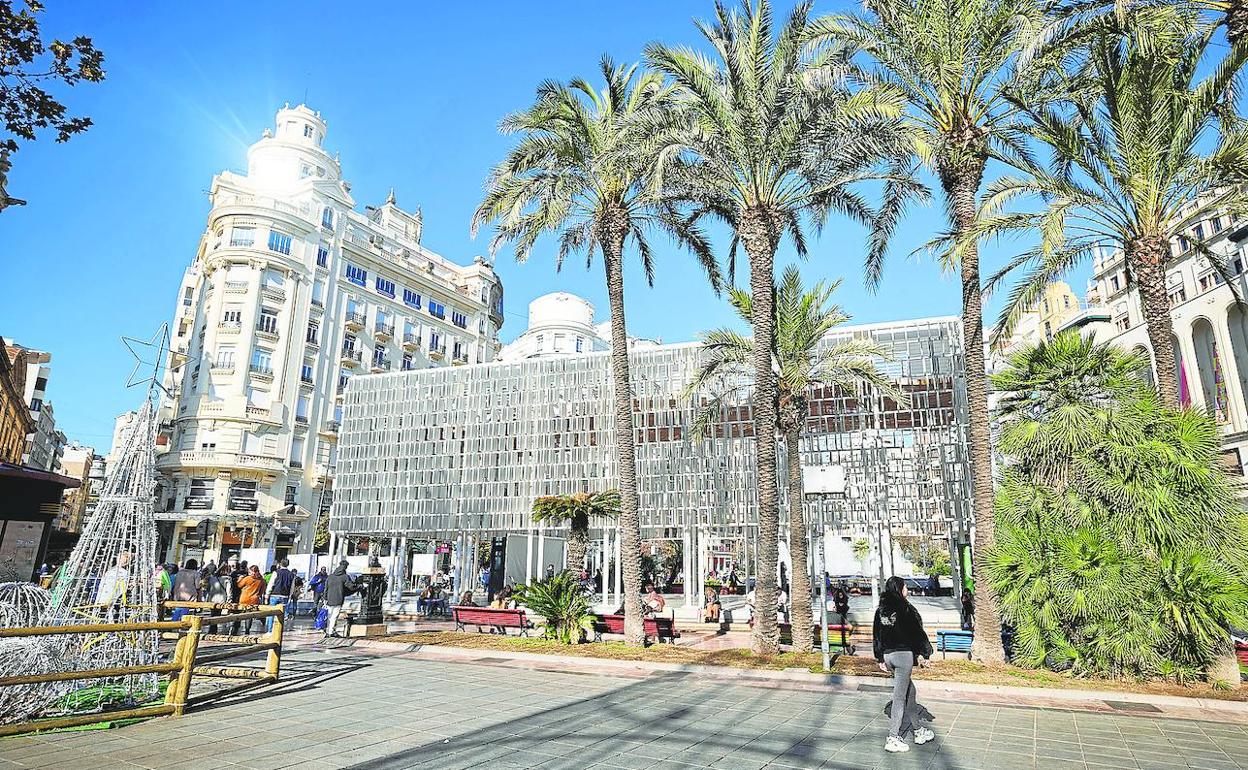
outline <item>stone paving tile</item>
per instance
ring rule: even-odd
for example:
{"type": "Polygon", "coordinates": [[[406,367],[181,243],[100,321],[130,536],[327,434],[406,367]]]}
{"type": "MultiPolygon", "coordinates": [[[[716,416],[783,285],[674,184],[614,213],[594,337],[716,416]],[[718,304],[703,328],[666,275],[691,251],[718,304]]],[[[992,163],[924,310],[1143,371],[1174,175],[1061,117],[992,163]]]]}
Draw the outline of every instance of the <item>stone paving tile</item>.
{"type": "Polygon", "coordinates": [[[871,770],[1142,770],[1161,769],[1248,770],[1248,730],[1245,725],[934,701],[936,741],[898,756],[882,752],[887,726],[882,710],[888,693],[829,694],[702,681],[692,676],[619,677],[396,658],[373,658],[298,651],[283,659],[293,683],[193,712],[179,720],[157,720],[115,731],[0,739],[0,768],[69,767],[247,770],[352,768],[366,770],[487,768],[512,769],[701,770],[871,770]]]}

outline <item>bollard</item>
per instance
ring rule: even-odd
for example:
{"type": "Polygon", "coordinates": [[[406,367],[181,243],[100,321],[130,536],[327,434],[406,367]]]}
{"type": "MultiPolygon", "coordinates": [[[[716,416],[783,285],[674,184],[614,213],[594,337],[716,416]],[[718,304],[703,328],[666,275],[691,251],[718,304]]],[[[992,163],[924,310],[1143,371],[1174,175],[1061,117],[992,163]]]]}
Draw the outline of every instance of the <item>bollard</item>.
{"type": "Polygon", "coordinates": [[[275,648],[268,651],[266,669],[267,673],[275,683],[278,679],[280,670],[281,646],[284,629],[284,608],[280,607],[273,618],[273,625],[268,641],[276,644],[275,648]]]}

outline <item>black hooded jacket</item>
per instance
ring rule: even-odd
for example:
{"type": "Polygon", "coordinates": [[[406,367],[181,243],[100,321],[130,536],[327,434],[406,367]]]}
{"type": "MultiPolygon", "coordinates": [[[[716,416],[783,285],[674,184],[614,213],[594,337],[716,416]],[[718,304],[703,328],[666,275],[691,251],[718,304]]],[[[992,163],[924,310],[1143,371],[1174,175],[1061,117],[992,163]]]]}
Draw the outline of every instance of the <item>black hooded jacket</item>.
{"type": "Polygon", "coordinates": [[[339,566],[326,578],[324,599],[327,607],[339,607],[344,603],[345,597],[357,591],[358,587],[354,580],[347,574],[345,567],[339,566]]]}
{"type": "Polygon", "coordinates": [[[916,662],[919,657],[930,658],[934,652],[923,626],[922,618],[914,606],[898,593],[892,592],[883,592],[874,618],[873,635],[874,657],[882,662],[886,654],[899,651],[909,651],[914,654],[916,662]]]}

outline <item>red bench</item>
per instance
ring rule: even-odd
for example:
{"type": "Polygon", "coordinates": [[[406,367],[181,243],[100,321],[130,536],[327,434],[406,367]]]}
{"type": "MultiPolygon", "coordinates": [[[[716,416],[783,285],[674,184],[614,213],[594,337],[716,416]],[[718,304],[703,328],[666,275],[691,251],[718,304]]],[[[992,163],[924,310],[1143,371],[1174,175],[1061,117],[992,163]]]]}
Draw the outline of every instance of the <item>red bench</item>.
{"type": "MultiPolygon", "coordinates": [[[[660,643],[664,641],[674,644],[674,639],[680,637],[680,633],[674,628],[674,619],[660,616],[651,616],[644,619],[644,633],[647,644],[652,639],[660,643]]],[[[625,616],[621,615],[596,615],[593,623],[594,641],[602,641],[602,634],[607,633],[624,635],[625,616]]]]}
{"type": "Polygon", "coordinates": [[[1248,666],[1248,643],[1237,643],[1235,645],[1237,658],[1240,664],[1243,665],[1248,666]]]}
{"type": "Polygon", "coordinates": [[[533,628],[533,624],[527,620],[525,611],[520,609],[504,609],[457,606],[452,608],[453,619],[456,625],[456,631],[465,631],[465,625],[476,625],[478,632],[482,632],[484,627],[489,627],[492,632],[496,632],[506,635],[506,628],[515,628],[519,630],[521,636],[527,636],[529,629],[533,628]]]}

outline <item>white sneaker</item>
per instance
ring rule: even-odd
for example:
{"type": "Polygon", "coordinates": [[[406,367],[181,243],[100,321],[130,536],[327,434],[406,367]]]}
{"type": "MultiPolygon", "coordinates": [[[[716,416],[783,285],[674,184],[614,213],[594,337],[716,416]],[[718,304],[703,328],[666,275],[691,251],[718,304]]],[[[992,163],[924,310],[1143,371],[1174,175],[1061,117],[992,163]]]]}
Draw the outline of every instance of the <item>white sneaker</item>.
{"type": "Polygon", "coordinates": [[[910,749],[909,745],[903,740],[894,736],[889,736],[886,741],[885,747],[885,751],[892,753],[908,752],[910,749]]]}
{"type": "Polygon", "coordinates": [[[917,745],[922,745],[934,739],[935,735],[933,731],[927,728],[919,727],[914,732],[914,743],[917,745]]]}

